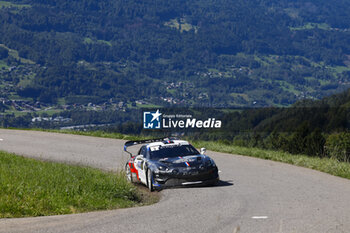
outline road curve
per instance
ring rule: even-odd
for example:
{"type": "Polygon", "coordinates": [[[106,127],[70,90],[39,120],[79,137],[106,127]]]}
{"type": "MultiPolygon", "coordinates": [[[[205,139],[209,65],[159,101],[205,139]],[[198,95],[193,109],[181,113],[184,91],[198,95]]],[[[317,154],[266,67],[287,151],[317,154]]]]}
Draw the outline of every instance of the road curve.
{"type": "MultiPolygon", "coordinates": [[[[65,232],[76,233],[123,232],[230,232],[273,232],[350,232],[350,181],[312,170],[275,162],[241,156],[212,152],[207,153],[215,160],[220,170],[221,183],[218,187],[184,188],[163,190],[160,202],[154,205],[134,208],[94,212],[82,214],[14,219],[0,219],[0,233],[35,233],[61,233],[65,232]]],[[[122,152],[122,140],[107,139],[63,134],[13,130],[0,130],[0,150],[12,152],[25,156],[62,162],[77,163],[108,170],[114,170],[122,167],[127,158],[122,152]]]]}

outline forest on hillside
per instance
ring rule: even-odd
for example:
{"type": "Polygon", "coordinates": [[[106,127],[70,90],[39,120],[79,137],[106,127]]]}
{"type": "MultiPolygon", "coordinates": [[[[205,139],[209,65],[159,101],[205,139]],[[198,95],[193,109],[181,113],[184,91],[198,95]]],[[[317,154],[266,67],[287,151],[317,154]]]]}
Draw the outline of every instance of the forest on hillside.
{"type": "MultiPolygon", "coordinates": [[[[149,137],[157,137],[173,135],[178,135],[194,140],[218,141],[230,145],[250,147],[258,147],[266,149],[281,150],[296,154],[306,154],[311,156],[332,157],[341,161],[350,162],[350,88],[347,91],[315,101],[309,100],[297,102],[290,107],[234,108],[161,108],[160,112],[168,114],[176,114],[191,115],[195,118],[203,120],[214,118],[222,121],[222,129],[183,129],[178,128],[155,130],[143,129],[142,116],[144,111],[152,109],[128,109],[124,111],[100,111],[74,110],[66,111],[52,115],[52,121],[44,120],[49,118],[48,114],[40,116],[36,113],[28,113],[22,116],[8,115],[0,116],[0,127],[60,129],[66,126],[77,126],[75,130],[102,130],[106,132],[114,132],[149,137]],[[70,119],[66,123],[58,119],[70,119]],[[40,121],[32,121],[36,118],[40,118],[40,121]]],[[[4,107],[0,104],[0,110],[4,107]]]]}
{"type": "Polygon", "coordinates": [[[288,106],[298,100],[307,98],[316,99],[344,90],[350,86],[350,21],[348,1],[262,0],[181,0],[177,1],[163,0],[128,1],[120,0],[97,1],[93,0],[14,0],[0,2],[0,55],[1,87],[0,98],[27,98],[37,101],[56,104],[65,99],[83,96],[95,97],[96,104],[111,98],[130,103],[139,100],[164,105],[228,107],[271,106],[288,106]]]}

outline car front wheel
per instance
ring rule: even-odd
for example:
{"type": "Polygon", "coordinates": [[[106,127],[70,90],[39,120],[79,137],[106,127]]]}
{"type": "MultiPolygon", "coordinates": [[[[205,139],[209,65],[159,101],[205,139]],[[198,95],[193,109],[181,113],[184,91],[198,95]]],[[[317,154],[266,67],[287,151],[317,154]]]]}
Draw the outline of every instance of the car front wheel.
{"type": "Polygon", "coordinates": [[[133,179],[131,170],[129,164],[126,164],[125,170],[126,172],[126,177],[129,182],[133,183],[133,179]]]}
{"type": "Polygon", "coordinates": [[[151,192],[154,191],[153,180],[153,175],[151,171],[152,170],[147,170],[147,184],[148,188],[151,192]]]}

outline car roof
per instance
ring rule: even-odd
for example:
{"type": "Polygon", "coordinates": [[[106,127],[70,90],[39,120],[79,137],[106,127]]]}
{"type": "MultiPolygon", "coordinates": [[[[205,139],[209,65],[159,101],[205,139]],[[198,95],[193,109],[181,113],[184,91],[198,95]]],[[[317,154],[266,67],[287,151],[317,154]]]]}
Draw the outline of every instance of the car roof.
{"type": "Polygon", "coordinates": [[[177,145],[180,146],[184,145],[188,145],[191,144],[187,141],[183,140],[171,140],[167,141],[155,142],[147,144],[146,147],[148,148],[156,146],[160,146],[164,147],[177,145]]]}

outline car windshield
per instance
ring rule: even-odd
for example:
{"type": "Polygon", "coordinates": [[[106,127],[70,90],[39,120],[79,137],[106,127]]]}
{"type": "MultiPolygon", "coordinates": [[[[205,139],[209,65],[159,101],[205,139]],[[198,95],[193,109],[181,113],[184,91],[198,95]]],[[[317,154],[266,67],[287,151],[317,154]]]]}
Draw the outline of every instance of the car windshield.
{"type": "Polygon", "coordinates": [[[162,146],[155,147],[151,147],[150,150],[150,159],[156,160],[159,159],[166,158],[177,157],[182,156],[180,157],[192,155],[197,155],[200,153],[191,145],[184,145],[178,146],[180,145],[175,145],[173,146],[160,147],[162,146]]]}

